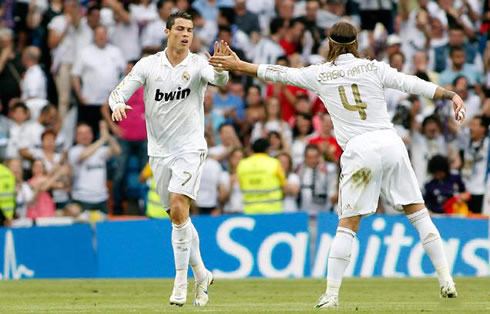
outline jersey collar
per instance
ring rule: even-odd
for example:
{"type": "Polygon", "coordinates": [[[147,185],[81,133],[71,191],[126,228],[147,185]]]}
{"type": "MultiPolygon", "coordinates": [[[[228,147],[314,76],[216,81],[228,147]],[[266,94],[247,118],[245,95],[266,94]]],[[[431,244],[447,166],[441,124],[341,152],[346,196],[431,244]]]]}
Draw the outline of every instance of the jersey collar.
{"type": "Polygon", "coordinates": [[[343,54],[338,56],[337,59],[338,61],[342,61],[354,59],[355,58],[353,54],[349,53],[345,54],[343,54]]]}
{"type": "Polygon", "coordinates": [[[167,49],[166,47],[162,53],[162,55],[161,59],[162,65],[167,66],[171,68],[176,68],[180,66],[187,66],[190,60],[191,56],[192,53],[189,51],[187,57],[182,61],[174,67],[170,62],[167,57],[166,54],[167,49]]]}

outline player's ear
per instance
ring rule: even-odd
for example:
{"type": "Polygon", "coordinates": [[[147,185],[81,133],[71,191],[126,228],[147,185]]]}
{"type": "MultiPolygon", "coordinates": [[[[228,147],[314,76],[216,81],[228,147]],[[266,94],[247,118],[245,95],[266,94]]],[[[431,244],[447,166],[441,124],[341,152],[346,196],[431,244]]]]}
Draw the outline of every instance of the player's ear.
{"type": "Polygon", "coordinates": [[[171,31],[167,28],[165,28],[164,32],[167,37],[168,37],[168,36],[170,32],[171,31]]]}

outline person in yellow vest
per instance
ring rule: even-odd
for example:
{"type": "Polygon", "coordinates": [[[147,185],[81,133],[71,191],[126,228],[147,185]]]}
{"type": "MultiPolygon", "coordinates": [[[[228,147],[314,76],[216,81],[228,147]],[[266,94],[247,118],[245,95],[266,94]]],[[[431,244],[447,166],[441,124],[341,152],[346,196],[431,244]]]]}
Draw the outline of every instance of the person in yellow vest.
{"type": "Polygon", "coordinates": [[[240,185],[243,196],[245,214],[266,214],[279,213],[283,211],[283,187],[286,181],[285,175],[279,160],[271,157],[266,154],[269,147],[269,141],[266,139],[258,139],[252,145],[253,155],[240,161],[237,171],[240,185]]]}
{"type": "Polygon", "coordinates": [[[146,208],[146,216],[153,218],[168,218],[168,214],[164,209],[161,202],[156,190],[156,181],[153,177],[153,173],[148,162],[142,171],[141,170],[140,177],[140,182],[147,182],[149,186],[149,189],[147,193],[146,208]]]}
{"type": "Polygon", "coordinates": [[[12,219],[14,215],[15,203],[16,181],[14,174],[10,171],[7,167],[0,163],[0,225],[8,225],[12,219]]]}

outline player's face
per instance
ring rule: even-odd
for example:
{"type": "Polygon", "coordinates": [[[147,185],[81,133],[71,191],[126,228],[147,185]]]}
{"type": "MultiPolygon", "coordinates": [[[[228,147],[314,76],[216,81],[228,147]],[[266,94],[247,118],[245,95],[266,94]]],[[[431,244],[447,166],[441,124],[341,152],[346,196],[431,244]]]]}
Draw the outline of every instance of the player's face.
{"type": "Polygon", "coordinates": [[[167,44],[169,48],[180,49],[189,49],[191,45],[193,38],[193,21],[182,18],[176,18],[174,24],[170,30],[166,29],[165,32],[168,38],[167,44]]]}

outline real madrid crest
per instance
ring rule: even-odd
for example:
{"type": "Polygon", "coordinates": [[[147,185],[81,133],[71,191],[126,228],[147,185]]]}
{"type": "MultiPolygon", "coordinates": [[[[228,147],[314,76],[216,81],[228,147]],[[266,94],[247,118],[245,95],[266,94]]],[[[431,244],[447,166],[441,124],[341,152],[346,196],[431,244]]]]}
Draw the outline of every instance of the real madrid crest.
{"type": "Polygon", "coordinates": [[[190,74],[186,71],[184,71],[182,75],[182,80],[185,81],[189,81],[190,77],[190,74]]]}

